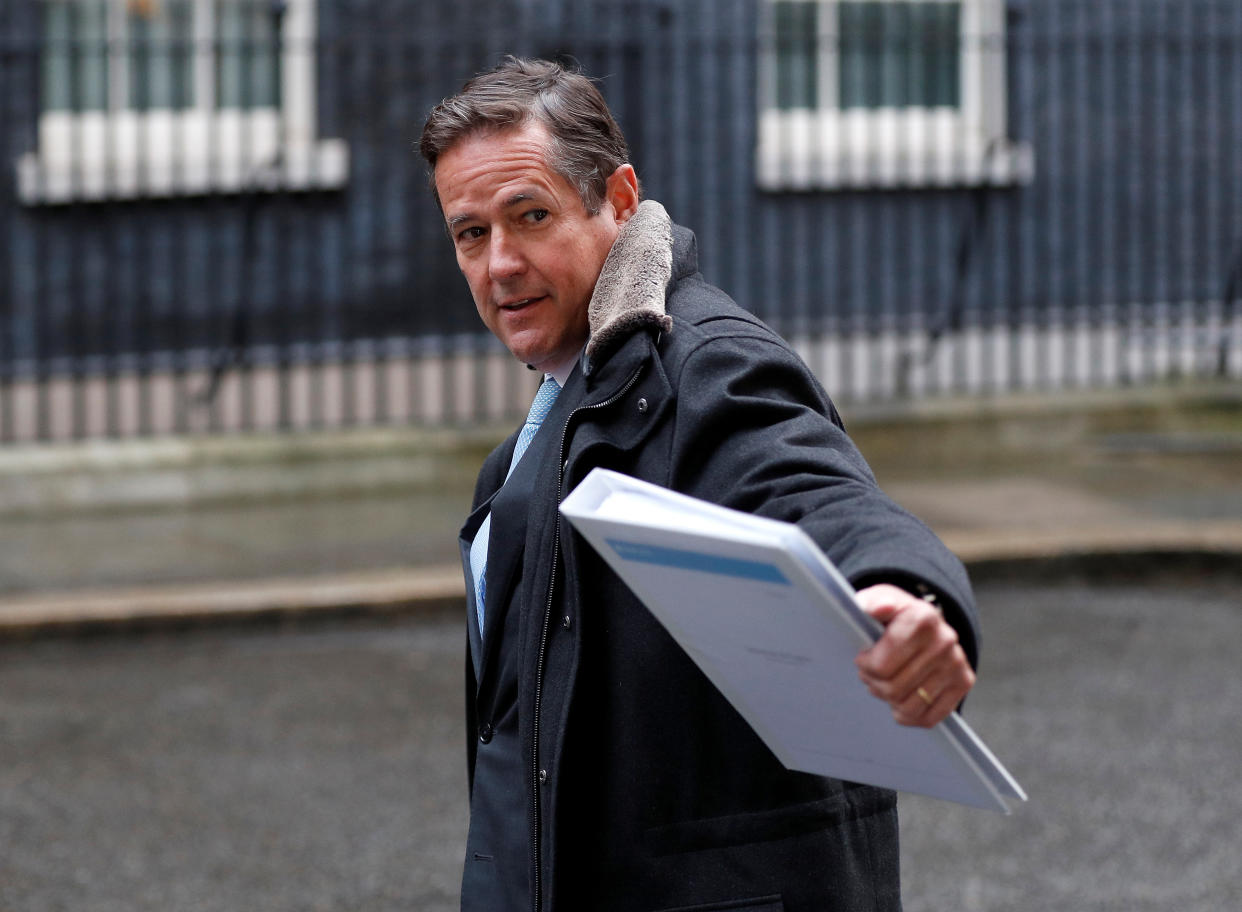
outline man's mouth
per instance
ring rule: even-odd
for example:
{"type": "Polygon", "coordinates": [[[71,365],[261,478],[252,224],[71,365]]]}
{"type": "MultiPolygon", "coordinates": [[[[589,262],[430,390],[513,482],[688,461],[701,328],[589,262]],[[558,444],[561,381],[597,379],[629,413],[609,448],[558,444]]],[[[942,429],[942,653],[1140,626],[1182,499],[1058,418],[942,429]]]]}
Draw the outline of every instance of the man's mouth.
{"type": "Polygon", "coordinates": [[[506,301],[499,304],[499,309],[509,311],[517,311],[543,299],[545,295],[528,297],[506,301]]]}

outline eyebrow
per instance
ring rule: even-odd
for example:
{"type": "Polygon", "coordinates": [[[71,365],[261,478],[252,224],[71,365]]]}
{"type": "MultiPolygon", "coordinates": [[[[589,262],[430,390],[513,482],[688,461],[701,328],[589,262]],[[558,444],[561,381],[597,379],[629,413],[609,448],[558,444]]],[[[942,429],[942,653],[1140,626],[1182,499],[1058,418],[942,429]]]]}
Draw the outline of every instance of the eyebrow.
{"type": "MultiPolygon", "coordinates": [[[[523,203],[536,199],[536,194],[529,191],[519,191],[505,200],[501,205],[501,210],[506,210],[523,203]]],[[[447,228],[451,234],[455,234],[457,229],[460,225],[478,219],[475,214],[467,212],[455,216],[447,221],[447,228]]]]}
{"type": "Polygon", "coordinates": [[[508,209],[527,201],[533,200],[535,196],[532,192],[521,191],[508,198],[502,205],[502,209],[508,209]]]}

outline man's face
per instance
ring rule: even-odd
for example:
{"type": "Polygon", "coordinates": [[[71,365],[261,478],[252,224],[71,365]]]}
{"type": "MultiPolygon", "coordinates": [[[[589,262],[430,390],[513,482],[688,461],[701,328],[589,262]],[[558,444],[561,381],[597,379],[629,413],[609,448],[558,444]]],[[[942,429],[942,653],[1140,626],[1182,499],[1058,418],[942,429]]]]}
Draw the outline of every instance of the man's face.
{"type": "Polygon", "coordinates": [[[527,124],[515,128],[477,133],[466,137],[440,156],[435,169],[435,182],[456,255],[483,322],[518,359],[540,370],[548,370],[574,357],[588,337],[587,309],[598,275],[623,222],[629,218],[637,204],[636,186],[630,199],[633,170],[626,164],[609,179],[609,190],[598,214],[589,216],[576,190],[546,164],[547,133],[540,124],[527,124]]]}

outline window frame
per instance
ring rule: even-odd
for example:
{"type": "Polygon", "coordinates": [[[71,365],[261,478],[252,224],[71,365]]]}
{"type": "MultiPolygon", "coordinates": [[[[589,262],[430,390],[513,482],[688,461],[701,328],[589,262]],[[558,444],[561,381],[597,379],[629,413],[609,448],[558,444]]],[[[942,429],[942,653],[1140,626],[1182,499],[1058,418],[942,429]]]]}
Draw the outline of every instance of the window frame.
{"type": "Polygon", "coordinates": [[[319,139],[316,134],[316,0],[287,0],[280,36],[280,107],[216,108],[215,0],[192,0],[194,107],[138,109],[128,107],[129,47],[125,40],[126,0],[107,0],[107,110],[38,110],[37,150],[21,156],[17,161],[18,197],[27,205],[234,193],[258,190],[322,190],[343,187],[348,180],[348,147],[343,139],[319,139]]]}
{"type": "Polygon", "coordinates": [[[1034,176],[1034,157],[1029,145],[1007,139],[1005,0],[866,0],[870,2],[960,3],[959,107],[838,107],[838,17],[840,0],[763,0],[761,5],[756,178],[761,189],[778,191],[1027,184],[1034,176]],[[816,49],[816,108],[777,108],[777,59],[775,9],[777,2],[816,4],[819,9],[816,49]]]}

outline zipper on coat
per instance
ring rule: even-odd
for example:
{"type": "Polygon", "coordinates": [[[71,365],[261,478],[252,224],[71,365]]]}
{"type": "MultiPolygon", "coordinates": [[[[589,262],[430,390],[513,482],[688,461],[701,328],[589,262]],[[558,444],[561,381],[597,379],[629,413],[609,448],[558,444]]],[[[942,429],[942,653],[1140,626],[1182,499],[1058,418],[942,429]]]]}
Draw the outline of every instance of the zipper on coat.
{"type": "Polygon", "coordinates": [[[540,912],[542,905],[542,886],[540,836],[541,824],[539,758],[539,736],[542,692],[547,646],[559,560],[561,518],[559,514],[565,467],[565,448],[570,427],[579,414],[609,407],[623,397],[636,383],[643,370],[642,364],[615,394],[600,402],[575,408],[567,418],[562,431],[557,462],[558,477],[556,495],[557,509],[551,567],[537,660],[533,717],[532,781],[533,807],[532,834],[532,850],[534,858],[533,883],[534,911],[540,912]]]}

